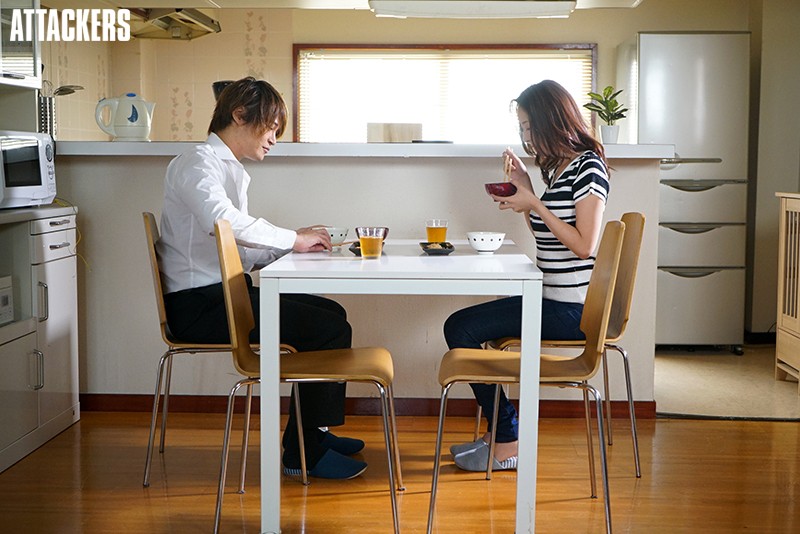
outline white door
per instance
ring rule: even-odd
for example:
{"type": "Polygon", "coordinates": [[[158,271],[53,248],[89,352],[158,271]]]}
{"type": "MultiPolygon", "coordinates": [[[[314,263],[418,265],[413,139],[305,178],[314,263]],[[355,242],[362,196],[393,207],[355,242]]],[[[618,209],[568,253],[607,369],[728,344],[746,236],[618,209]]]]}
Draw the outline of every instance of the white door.
{"type": "Polygon", "coordinates": [[[78,404],[78,357],[77,296],[77,264],[75,255],[32,266],[35,291],[37,295],[34,300],[36,306],[38,347],[43,354],[44,368],[44,386],[39,393],[40,424],[43,424],[78,404]]]}
{"type": "Polygon", "coordinates": [[[662,179],[747,179],[747,163],[749,91],[749,33],[717,34],[652,34],[644,33],[639,35],[639,105],[638,142],[642,144],[663,143],[676,145],[676,158],[720,159],[721,163],[705,162],[687,163],[662,167],[662,179]]]}

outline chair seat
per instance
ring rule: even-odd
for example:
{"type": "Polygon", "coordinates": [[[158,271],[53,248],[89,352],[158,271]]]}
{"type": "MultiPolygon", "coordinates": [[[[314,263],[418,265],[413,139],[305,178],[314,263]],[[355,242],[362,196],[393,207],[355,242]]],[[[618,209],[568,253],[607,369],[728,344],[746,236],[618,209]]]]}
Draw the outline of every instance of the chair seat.
{"type": "Polygon", "coordinates": [[[286,381],[323,379],[327,381],[354,381],[377,382],[386,387],[392,384],[393,376],[393,367],[391,355],[385,348],[379,347],[356,348],[301,352],[281,356],[280,371],[281,379],[286,381]]]}
{"type": "Polygon", "coordinates": [[[458,382],[499,383],[519,383],[520,367],[520,353],[505,351],[494,353],[488,359],[486,350],[480,349],[458,348],[448,351],[442,358],[439,373],[439,382],[444,387],[451,383],[458,382]]]}

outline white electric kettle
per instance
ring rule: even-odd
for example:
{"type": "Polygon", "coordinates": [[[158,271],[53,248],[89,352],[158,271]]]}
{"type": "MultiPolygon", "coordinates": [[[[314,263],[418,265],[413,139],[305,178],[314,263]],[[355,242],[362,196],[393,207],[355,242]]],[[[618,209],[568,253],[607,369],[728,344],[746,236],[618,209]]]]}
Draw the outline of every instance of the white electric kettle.
{"type": "Polygon", "coordinates": [[[113,136],[115,141],[149,141],[153,111],[155,103],[146,101],[134,93],[128,93],[118,98],[105,98],[99,101],[96,107],[96,122],[103,131],[113,136]],[[102,115],[105,108],[110,108],[109,123],[104,122],[102,115]]]}

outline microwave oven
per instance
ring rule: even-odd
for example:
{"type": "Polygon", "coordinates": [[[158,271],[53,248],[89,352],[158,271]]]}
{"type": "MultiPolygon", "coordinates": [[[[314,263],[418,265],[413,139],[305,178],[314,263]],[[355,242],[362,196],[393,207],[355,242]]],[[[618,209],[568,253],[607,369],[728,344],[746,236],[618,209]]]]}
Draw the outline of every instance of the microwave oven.
{"type": "Polygon", "coordinates": [[[0,208],[16,208],[49,204],[53,201],[56,195],[56,187],[54,163],[55,152],[53,139],[49,134],[15,131],[0,130],[0,208]]]}

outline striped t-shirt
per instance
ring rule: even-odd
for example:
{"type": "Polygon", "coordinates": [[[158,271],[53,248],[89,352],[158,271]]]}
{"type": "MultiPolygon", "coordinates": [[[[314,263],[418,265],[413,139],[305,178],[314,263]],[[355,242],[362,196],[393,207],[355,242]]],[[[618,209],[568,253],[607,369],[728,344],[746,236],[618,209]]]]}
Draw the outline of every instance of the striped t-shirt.
{"type": "MultiPolygon", "coordinates": [[[[530,212],[530,223],[536,241],[537,253],[537,264],[543,273],[543,298],[564,302],[581,303],[585,302],[586,293],[595,259],[594,255],[584,260],[578,257],[558,240],[536,213],[530,212]]],[[[586,151],[575,158],[555,181],[547,187],[541,198],[544,206],[563,221],[573,226],[576,224],[576,203],[590,195],[595,195],[606,202],[609,189],[608,175],[605,165],[599,156],[592,151],[586,151]]]]}

